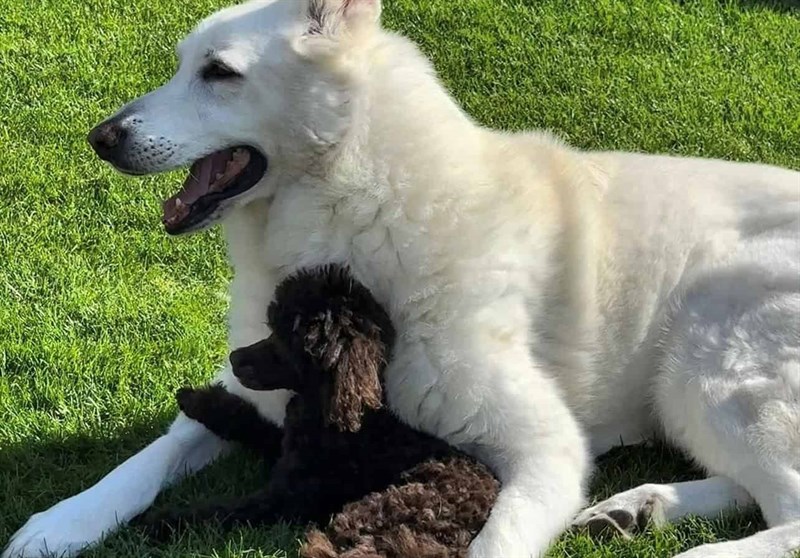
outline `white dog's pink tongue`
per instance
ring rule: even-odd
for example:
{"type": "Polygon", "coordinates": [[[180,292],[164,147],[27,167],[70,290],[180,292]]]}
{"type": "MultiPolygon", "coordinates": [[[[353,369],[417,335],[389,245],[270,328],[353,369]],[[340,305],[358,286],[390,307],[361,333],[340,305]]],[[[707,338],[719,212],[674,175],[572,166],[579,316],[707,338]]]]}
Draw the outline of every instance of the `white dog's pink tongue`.
{"type": "Polygon", "coordinates": [[[199,160],[192,165],[187,178],[180,192],[163,202],[163,221],[165,225],[173,227],[188,217],[191,211],[191,206],[198,200],[211,192],[212,185],[218,176],[225,173],[227,167],[233,156],[233,150],[229,149],[216,152],[199,160]]]}

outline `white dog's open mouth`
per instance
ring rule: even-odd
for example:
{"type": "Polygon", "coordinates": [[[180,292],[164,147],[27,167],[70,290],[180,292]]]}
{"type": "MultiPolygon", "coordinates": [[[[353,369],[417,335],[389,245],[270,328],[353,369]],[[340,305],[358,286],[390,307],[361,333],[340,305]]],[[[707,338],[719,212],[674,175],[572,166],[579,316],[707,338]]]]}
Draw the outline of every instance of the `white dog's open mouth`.
{"type": "Polygon", "coordinates": [[[215,152],[195,162],[190,169],[189,174],[180,192],[163,203],[163,223],[168,234],[178,235],[195,229],[205,224],[214,214],[225,200],[241,195],[256,185],[265,175],[268,165],[267,158],[258,151],[248,146],[241,146],[215,152]]]}

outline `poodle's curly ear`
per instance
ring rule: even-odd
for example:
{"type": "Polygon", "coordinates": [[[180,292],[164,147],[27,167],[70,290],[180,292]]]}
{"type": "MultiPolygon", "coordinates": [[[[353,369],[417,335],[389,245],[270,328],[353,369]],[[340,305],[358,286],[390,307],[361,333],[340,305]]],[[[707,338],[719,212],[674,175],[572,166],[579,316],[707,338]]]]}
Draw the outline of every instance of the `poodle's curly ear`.
{"type": "Polygon", "coordinates": [[[337,312],[326,312],[307,329],[305,337],[306,351],[313,359],[319,371],[324,376],[320,378],[322,388],[320,392],[322,409],[326,422],[345,432],[356,432],[360,430],[364,411],[381,409],[383,396],[380,375],[386,362],[388,348],[381,337],[381,327],[364,320],[360,320],[347,309],[341,309],[337,312]]]}
{"type": "Polygon", "coordinates": [[[389,316],[364,285],[356,281],[346,268],[333,265],[299,272],[279,285],[276,291],[276,301],[269,308],[269,322],[275,335],[294,350],[294,354],[301,355],[302,367],[308,380],[317,379],[323,417],[328,425],[333,424],[341,430],[353,432],[360,430],[362,414],[367,410],[381,408],[382,394],[380,375],[387,361],[395,339],[395,332],[389,316]]]}
{"type": "Polygon", "coordinates": [[[385,360],[386,348],[377,334],[369,337],[358,336],[348,341],[342,351],[337,350],[338,358],[333,371],[334,375],[333,392],[329,412],[329,421],[342,431],[355,432],[360,430],[364,412],[368,410],[376,410],[381,408],[383,395],[380,376],[385,360]]]}

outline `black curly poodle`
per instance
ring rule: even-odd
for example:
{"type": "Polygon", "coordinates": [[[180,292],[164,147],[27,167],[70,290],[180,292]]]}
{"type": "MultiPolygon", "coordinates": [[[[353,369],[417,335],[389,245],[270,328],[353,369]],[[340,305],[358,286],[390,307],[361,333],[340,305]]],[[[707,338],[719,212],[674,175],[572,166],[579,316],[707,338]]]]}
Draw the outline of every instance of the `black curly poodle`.
{"type": "MultiPolygon", "coordinates": [[[[227,528],[243,523],[261,524],[287,520],[328,525],[326,531],[310,530],[300,555],[307,558],[437,558],[466,556],[468,544],[484,524],[498,492],[499,484],[487,468],[442,441],[407,427],[382,406],[381,373],[389,357],[395,334],[389,317],[366,289],[341,268],[329,267],[301,273],[280,284],[267,314],[272,336],[252,346],[235,351],[231,356],[234,373],[246,388],[257,390],[290,389],[296,393],[287,406],[280,455],[265,489],[243,500],[148,516],[142,522],[151,534],[162,537],[188,524],[212,518],[227,528]]],[[[280,431],[262,419],[253,406],[216,384],[200,389],[182,389],[177,398],[183,412],[220,436],[268,454],[274,451],[280,431]]]]}

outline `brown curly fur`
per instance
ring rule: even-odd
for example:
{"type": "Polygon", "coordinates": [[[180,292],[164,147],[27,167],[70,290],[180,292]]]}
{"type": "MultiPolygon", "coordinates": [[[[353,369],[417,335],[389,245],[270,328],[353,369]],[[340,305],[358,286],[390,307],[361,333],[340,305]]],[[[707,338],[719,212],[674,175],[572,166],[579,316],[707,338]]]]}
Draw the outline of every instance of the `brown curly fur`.
{"type": "MultiPolygon", "coordinates": [[[[386,364],[395,334],[388,316],[366,289],[340,268],[331,267],[300,274],[280,284],[267,316],[273,334],[267,339],[230,355],[234,373],[245,387],[255,390],[291,389],[296,393],[287,406],[280,455],[266,489],[239,501],[147,516],[140,522],[153,536],[167,537],[187,524],[213,519],[228,528],[242,523],[259,524],[287,520],[326,523],[333,516],[326,530],[310,530],[300,552],[303,558],[464,558],[469,544],[485,523],[499,490],[498,482],[487,468],[442,441],[408,427],[382,407],[381,373],[386,364]]],[[[218,385],[180,391],[177,398],[182,411],[223,438],[239,442],[268,454],[275,448],[279,431],[260,417],[253,406],[218,385]]]]}
{"type": "Polygon", "coordinates": [[[302,558],[466,558],[468,545],[483,526],[494,503],[499,485],[488,469],[469,458],[462,456],[453,456],[440,460],[428,461],[403,474],[403,482],[349,504],[334,517],[325,532],[314,530],[309,531],[299,553],[302,558]]]}

